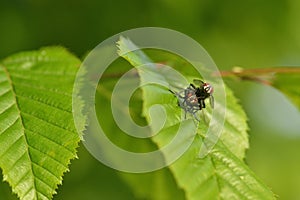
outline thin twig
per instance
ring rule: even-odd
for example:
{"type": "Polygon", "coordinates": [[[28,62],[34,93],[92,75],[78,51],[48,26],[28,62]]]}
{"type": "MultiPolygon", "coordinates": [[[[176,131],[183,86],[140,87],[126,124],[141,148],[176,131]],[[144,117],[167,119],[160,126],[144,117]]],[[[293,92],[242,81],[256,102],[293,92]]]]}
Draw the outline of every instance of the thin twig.
{"type": "Polygon", "coordinates": [[[275,77],[275,74],[297,73],[300,73],[300,67],[294,67],[288,66],[286,67],[275,67],[259,69],[244,69],[239,67],[235,67],[231,70],[227,71],[222,71],[213,74],[214,76],[229,77],[236,77],[242,80],[248,80],[260,83],[266,85],[272,85],[272,81],[275,77]]]}
{"type": "MultiPolygon", "coordinates": [[[[217,73],[213,73],[214,76],[229,77],[236,77],[242,80],[247,80],[261,83],[267,85],[271,85],[272,83],[272,79],[274,74],[281,73],[279,74],[288,73],[300,73],[300,67],[295,66],[289,66],[285,67],[276,67],[257,69],[244,69],[240,67],[235,67],[231,70],[223,71],[221,71],[217,73]]],[[[105,73],[101,78],[105,79],[116,78],[120,78],[125,73],[105,73]]],[[[131,76],[138,76],[137,70],[136,72],[132,72],[131,76]]]]}
{"type": "Polygon", "coordinates": [[[251,75],[255,74],[258,75],[262,75],[270,73],[300,73],[300,67],[294,67],[288,66],[286,67],[276,67],[257,69],[245,69],[238,67],[234,67],[233,70],[225,71],[220,71],[219,75],[220,74],[223,77],[241,75],[239,76],[247,75],[251,75]]]}

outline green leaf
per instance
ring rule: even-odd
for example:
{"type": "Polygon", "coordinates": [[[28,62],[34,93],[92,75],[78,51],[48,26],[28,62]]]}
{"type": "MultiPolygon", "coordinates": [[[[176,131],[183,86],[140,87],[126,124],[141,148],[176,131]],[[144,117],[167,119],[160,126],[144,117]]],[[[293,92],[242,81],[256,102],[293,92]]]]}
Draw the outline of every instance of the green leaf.
{"type": "MultiPolygon", "coordinates": [[[[111,141],[123,149],[135,152],[148,152],[157,149],[157,146],[149,139],[138,139],[129,136],[119,128],[115,122],[111,112],[111,98],[112,92],[116,83],[117,79],[111,78],[110,74],[120,73],[121,70],[124,73],[132,68],[127,62],[120,58],[119,60],[109,67],[109,72],[103,75],[104,79],[99,82],[96,94],[96,109],[98,118],[102,128],[111,141]]],[[[184,199],[184,195],[183,191],[179,189],[169,169],[165,168],[156,171],[142,174],[136,174],[120,172],[116,172],[122,179],[132,190],[132,192],[137,199],[158,199],[167,200],[178,199],[176,200],[184,199]]],[[[141,90],[137,90],[130,102],[130,109],[132,117],[137,124],[146,125],[145,119],[140,116],[142,105],[142,99],[141,90]]],[[[137,79],[139,78],[133,75],[132,79],[137,79]]],[[[123,87],[131,87],[129,84],[123,87]]],[[[121,96],[124,94],[118,94],[121,96]]]]}
{"type": "Polygon", "coordinates": [[[294,104],[300,111],[300,89],[299,85],[300,79],[300,67],[294,67],[294,69],[298,69],[298,73],[294,72],[295,73],[277,73],[274,78],[273,82],[272,80],[272,85],[279,90],[285,94],[294,104]]]}
{"type": "MultiPolygon", "coordinates": [[[[241,159],[244,158],[245,150],[248,146],[246,116],[244,112],[238,104],[236,99],[228,88],[226,88],[227,102],[224,132],[212,151],[204,158],[199,158],[199,151],[205,137],[204,134],[208,128],[210,113],[209,109],[205,110],[198,127],[192,118],[180,122],[181,109],[177,106],[175,98],[166,88],[153,85],[147,85],[142,87],[143,97],[143,113],[150,124],[149,109],[153,106],[158,104],[163,106],[167,115],[167,120],[163,128],[152,140],[160,147],[162,147],[170,142],[175,135],[181,122],[185,128],[186,134],[181,143],[177,144],[177,149],[183,148],[184,144],[191,139],[192,132],[196,131],[197,135],[193,138],[193,142],[185,154],[169,167],[177,183],[185,192],[187,199],[274,199],[274,195],[250,170],[241,159]]],[[[137,49],[131,41],[121,37],[118,43],[119,49],[119,54],[123,57],[138,69],[142,85],[144,80],[154,79],[157,81],[163,79],[172,85],[172,77],[168,77],[168,73],[161,73],[154,67],[139,67],[152,61],[141,50],[131,51],[133,49],[137,49]]],[[[164,156],[167,161],[172,152],[168,153],[164,152],[164,156]]],[[[189,80],[193,77],[187,77],[189,80]]],[[[161,116],[153,116],[158,118],[161,116]]]]}
{"type": "Polygon", "coordinates": [[[298,86],[300,79],[300,67],[293,66],[295,67],[276,67],[257,69],[244,69],[239,67],[235,67],[229,71],[223,71],[220,73],[222,77],[231,77],[238,78],[242,80],[254,81],[255,82],[266,85],[270,85],[274,87],[286,95],[291,101],[296,106],[300,109],[300,88],[298,86]]]}
{"type": "Polygon", "coordinates": [[[59,47],[51,47],[36,51],[20,53],[7,58],[0,63],[0,166],[3,172],[4,180],[8,182],[12,188],[13,192],[17,194],[20,199],[28,200],[41,199],[51,199],[58,185],[61,184],[63,173],[67,172],[70,160],[76,157],[76,149],[80,140],[78,136],[73,122],[72,109],[72,91],[75,75],[77,70],[80,65],[80,61],[64,49],[59,47]]]}

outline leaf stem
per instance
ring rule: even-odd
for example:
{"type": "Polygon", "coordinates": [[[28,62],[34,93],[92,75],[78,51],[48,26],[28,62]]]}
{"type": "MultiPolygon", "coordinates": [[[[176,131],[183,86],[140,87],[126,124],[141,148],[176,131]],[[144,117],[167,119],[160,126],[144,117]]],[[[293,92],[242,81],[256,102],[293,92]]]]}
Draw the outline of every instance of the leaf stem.
{"type": "MultiPolygon", "coordinates": [[[[272,85],[272,80],[275,74],[279,73],[283,74],[284,73],[300,73],[300,66],[287,66],[285,67],[275,67],[265,68],[257,69],[259,68],[253,69],[244,69],[240,67],[235,67],[234,66],[232,70],[226,70],[213,73],[214,76],[229,77],[236,77],[242,80],[247,80],[257,82],[266,85],[272,85]]],[[[117,78],[121,77],[124,73],[105,73],[107,74],[103,74],[102,78],[107,79],[113,78],[117,78]]],[[[133,73],[132,72],[132,76],[138,76],[137,72],[133,73]]]]}
{"type": "Polygon", "coordinates": [[[257,69],[244,69],[239,67],[235,67],[231,70],[225,71],[220,71],[219,75],[223,77],[234,76],[252,75],[254,74],[259,75],[263,75],[269,73],[300,73],[300,66],[298,67],[294,66],[296,67],[286,66],[288,67],[276,67],[257,69]]]}
{"type": "Polygon", "coordinates": [[[272,81],[274,78],[275,74],[292,73],[300,73],[300,67],[296,67],[289,66],[285,67],[275,67],[256,69],[244,69],[240,67],[235,67],[231,70],[225,71],[221,71],[217,73],[212,74],[216,76],[227,77],[236,77],[242,80],[247,80],[257,82],[266,85],[272,85],[272,81]]]}

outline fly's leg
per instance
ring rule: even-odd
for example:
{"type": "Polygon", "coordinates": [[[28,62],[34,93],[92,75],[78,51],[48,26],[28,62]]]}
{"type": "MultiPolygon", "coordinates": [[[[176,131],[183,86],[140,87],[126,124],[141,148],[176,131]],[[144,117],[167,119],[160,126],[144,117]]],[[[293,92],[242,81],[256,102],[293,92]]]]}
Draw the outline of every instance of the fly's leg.
{"type": "Polygon", "coordinates": [[[190,84],[189,87],[193,87],[191,88],[196,89],[196,87],[192,84],[190,84]]]}
{"type": "Polygon", "coordinates": [[[209,99],[211,107],[214,108],[214,98],[211,94],[209,98],[209,99]]]}
{"type": "Polygon", "coordinates": [[[194,118],[199,122],[200,122],[200,120],[197,115],[196,115],[198,110],[197,110],[193,112],[192,113],[194,118]]]}
{"type": "Polygon", "coordinates": [[[200,111],[203,107],[204,109],[206,105],[205,104],[205,103],[203,99],[198,99],[200,111]]]}

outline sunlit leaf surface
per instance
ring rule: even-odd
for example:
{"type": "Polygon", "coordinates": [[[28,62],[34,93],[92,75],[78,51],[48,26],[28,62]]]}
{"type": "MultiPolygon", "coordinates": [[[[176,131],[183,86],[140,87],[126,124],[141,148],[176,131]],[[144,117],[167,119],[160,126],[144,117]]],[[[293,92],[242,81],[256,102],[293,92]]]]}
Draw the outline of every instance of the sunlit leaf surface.
{"type": "Polygon", "coordinates": [[[4,180],[8,182],[16,194],[23,200],[51,199],[58,185],[62,183],[62,177],[64,172],[68,171],[68,167],[70,160],[76,157],[76,149],[78,145],[79,139],[74,126],[72,112],[72,92],[73,84],[76,72],[80,64],[80,61],[64,49],[59,47],[51,47],[36,51],[20,53],[7,58],[0,63],[0,166],[3,172],[4,180]]]}
{"type": "MultiPolygon", "coordinates": [[[[236,99],[231,91],[227,87],[227,100],[226,115],[224,131],[220,139],[212,151],[204,158],[199,158],[199,151],[205,137],[205,133],[208,127],[208,121],[204,119],[211,113],[208,108],[201,118],[198,126],[192,117],[182,122],[180,116],[181,110],[177,105],[173,95],[168,90],[168,88],[160,87],[153,85],[142,86],[143,100],[143,114],[150,123],[149,111],[150,107],[158,104],[163,106],[167,116],[167,120],[163,128],[152,140],[160,147],[162,147],[170,142],[175,135],[181,122],[186,128],[186,136],[182,138],[182,142],[177,144],[177,149],[183,148],[183,145],[192,137],[195,130],[196,134],[190,147],[178,160],[169,167],[179,187],[183,189],[187,199],[274,199],[274,195],[251,171],[242,160],[244,157],[244,152],[248,145],[246,117],[244,112],[238,104],[236,99]]],[[[121,55],[135,67],[148,63],[151,61],[141,50],[127,53],[134,45],[129,39],[121,38],[118,44],[120,50],[119,54],[121,55]]],[[[162,74],[155,71],[155,67],[151,67],[140,69],[141,85],[144,80],[153,79],[158,79],[162,74]]],[[[164,154],[166,160],[173,154],[169,152],[164,154]]],[[[164,80],[170,80],[170,77],[164,77],[164,80]]],[[[157,118],[162,117],[157,114],[157,118]]]]}
{"type": "Polygon", "coordinates": [[[297,73],[292,73],[276,74],[273,82],[273,86],[281,91],[291,100],[294,105],[296,105],[299,110],[300,110],[300,86],[299,88],[300,80],[300,68],[298,67],[299,68],[299,72],[297,73]]]}

